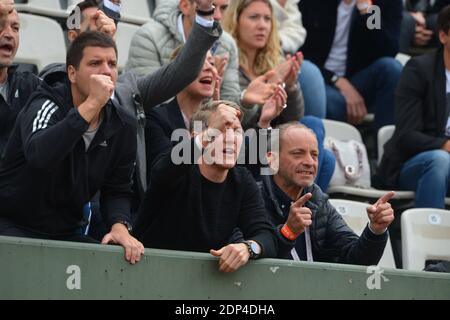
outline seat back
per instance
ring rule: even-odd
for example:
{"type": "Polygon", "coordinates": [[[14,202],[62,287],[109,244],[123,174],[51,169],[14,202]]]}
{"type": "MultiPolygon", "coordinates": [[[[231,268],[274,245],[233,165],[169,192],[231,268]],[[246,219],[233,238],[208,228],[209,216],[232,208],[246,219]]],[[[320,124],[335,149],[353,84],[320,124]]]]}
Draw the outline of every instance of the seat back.
{"type": "Polygon", "coordinates": [[[402,241],[402,254],[403,268],[409,270],[420,271],[424,269],[426,260],[450,260],[450,211],[435,209],[411,209],[402,213],[401,219],[402,241]]]}
{"type": "Polygon", "coordinates": [[[353,140],[363,143],[361,135],[357,128],[349,124],[342,122],[331,120],[324,119],[323,122],[325,130],[325,136],[327,136],[344,141],[353,140]]]}
{"type": "Polygon", "coordinates": [[[49,18],[29,14],[19,13],[21,23],[20,36],[20,44],[15,61],[21,63],[30,63],[36,65],[39,71],[44,67],[51,63],[65,63],[66,57],[66,47],[63,30],[57,22],[49,18]],[[45,39],[49,39],[52,41],[45,41],[42,36],[45,35],[45,39]]]}
{"type": "Polygon", "coordinates": [[[60,0],[28,0],[27,2],[29,6],[30,5],[44,9],[61,10],[62,10],[60,0]]]}
{"type": "MultiPolygon", "coordinates": [[[[340,213],[343,218],[347,224],[357,235],[361,235],[365,228],[366,228],[369,221],[366,211],[366,209],[369,205],[367,203],[352,201],[337,199],[330,199],[330,203],[335,207],[338,213],[340,213]]],[[[378,265],[381,267],[395,269],[396,267],[391,243],[389,237],[382,257],[378,265]]]]}
{"type": "Polygon", "coordinates": [[[118,25],[116,36],[116,42],[118,49],[118,64],[119,70],[123,70],[126,64],[128,57],[131,41],[135,33],[139,28],[139,26],[121,22],[118,25]]]}
{"type": "Polygon", "coordinates": [[[387,142],[391,139],[394,134],[395,130],[395,126],[394,125],[390,125],[381,128],[378,133],[378,164],[380,164],[384,153],[384,147],[387,142]]]}
{"type": "Polygon", "coordinates": [[[17,12],[24,12],[31,13],[39,15],[54,17],[59,18],[63,18],[67,16],[62,4],[62,0],[27,0],[21,1],[15,0],[17,12]]]}
{"type": "Polygon", "coordinates": [[[126,20],[127,16],[129,18],[133,18],[145,20],[149,20],[151,16],[151,9],[148,0],[134,0],[130,1],[123,1],[121,14],[126,20]]]}

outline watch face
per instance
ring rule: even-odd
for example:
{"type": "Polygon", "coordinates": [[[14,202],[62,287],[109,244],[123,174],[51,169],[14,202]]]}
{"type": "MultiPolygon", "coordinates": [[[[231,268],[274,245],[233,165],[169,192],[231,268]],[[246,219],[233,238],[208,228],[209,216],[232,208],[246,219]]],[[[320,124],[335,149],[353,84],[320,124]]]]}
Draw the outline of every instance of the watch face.
{"type": "Polygon", "coordinates": [[[261,253],[261,249],[259,245],[255,242],[251,242],[251,249],[256,255],[260,255],[261,253]]]}

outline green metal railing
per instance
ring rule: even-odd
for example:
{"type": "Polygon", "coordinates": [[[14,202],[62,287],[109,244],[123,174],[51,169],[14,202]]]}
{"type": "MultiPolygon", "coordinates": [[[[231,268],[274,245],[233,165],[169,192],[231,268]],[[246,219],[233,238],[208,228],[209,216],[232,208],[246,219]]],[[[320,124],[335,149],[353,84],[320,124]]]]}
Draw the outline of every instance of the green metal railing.
{"type": "Polygon", "coordinates": [[[385,270],[382,275],[375,273],[369,273],[366,267],[312,263],[300,263],[282,260],[264,260],[252,262],[234,274],[223,274],[218,271],[218,264],[216,259],[206,254],[202,254],[148,249],[140,264],[132,266],[125,262],[122,248],[118,247],[0,237],[0,299],[195,299],[231,299],[235,300],[300,299],[450,299],[450,274],[408,272],[399,270],[385,270]]]}

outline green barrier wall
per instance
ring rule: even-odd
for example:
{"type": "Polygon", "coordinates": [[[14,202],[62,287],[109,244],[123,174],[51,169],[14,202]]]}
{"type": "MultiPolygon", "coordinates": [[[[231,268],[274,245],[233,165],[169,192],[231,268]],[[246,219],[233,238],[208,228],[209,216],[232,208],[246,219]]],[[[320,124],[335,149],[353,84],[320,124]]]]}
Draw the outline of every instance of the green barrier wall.
{"type": "Polygon", "coordinates": [[[235,299],[239,300],[280,299],[450,299],[450,275],[431,273],[419,273],[396,270],[384,270],[383,274],[389,281],[385,283],[380,275],[380,289],[369,290],[367,285],[368,279],[371,287],[376,287],[376,274],[368,274],[365,267],[339,265],[298,263],[282,260],[264,260],[252,262],[234,274],[221,274],[218,270],[217,260],[206,254],[201,254],[156,250],[147,250],[144,258],[137,266],[131,266],[124,261],[122,249],[118,247],[0,237],[0,299],[190,299],[235,299]]]}

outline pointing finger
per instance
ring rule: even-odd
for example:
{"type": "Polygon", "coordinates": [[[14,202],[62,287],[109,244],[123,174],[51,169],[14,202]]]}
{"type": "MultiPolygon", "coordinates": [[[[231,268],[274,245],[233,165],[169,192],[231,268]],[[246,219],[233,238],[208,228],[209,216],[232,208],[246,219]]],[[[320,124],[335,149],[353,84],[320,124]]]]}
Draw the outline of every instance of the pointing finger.
{"type": "Polygon", "coordinates": [[[376,202],[375,206],[377,206],[381,204],[384,204],[391,200],[395,195],[395,192],[391,191],[389,192],[383,196],[376,202]]]}
{"type": "Polygon", "coordinates": [[[302,207],[312,198],[312,194],[311,193],[307,193],[302,197],[297,200],[293,205],[293,206],[298,207],[302,207]]]}

